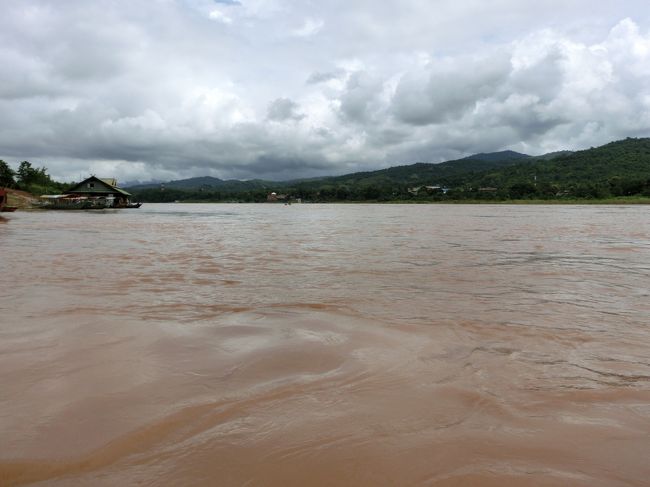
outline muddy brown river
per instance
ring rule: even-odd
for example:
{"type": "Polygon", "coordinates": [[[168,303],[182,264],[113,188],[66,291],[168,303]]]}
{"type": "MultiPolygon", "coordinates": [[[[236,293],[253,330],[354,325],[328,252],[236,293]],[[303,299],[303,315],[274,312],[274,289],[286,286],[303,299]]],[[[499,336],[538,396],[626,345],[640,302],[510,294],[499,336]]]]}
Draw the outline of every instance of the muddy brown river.
{"type": "Polygon", "coordinates": [[[650,209],[640,206],[374,205],[146,205],[139,209],[90,212],[16,212],[0,222],[0,485],[79,486],[637,486],[650,485],[650,209]]]}

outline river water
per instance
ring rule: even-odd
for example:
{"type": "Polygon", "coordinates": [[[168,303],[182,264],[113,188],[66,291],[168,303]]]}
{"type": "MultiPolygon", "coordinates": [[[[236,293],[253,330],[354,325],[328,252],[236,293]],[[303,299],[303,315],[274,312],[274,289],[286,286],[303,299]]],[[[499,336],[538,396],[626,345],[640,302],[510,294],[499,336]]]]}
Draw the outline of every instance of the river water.
{"type": "Polygon", "coordinates": [[[0,222],[0,485],[97,486],[131,485],[316,486],[650,486],[650,215],[646,207],[593,206],[385,205],[145,205],[140,209],[91,212],[18,212],[0,222]]]}

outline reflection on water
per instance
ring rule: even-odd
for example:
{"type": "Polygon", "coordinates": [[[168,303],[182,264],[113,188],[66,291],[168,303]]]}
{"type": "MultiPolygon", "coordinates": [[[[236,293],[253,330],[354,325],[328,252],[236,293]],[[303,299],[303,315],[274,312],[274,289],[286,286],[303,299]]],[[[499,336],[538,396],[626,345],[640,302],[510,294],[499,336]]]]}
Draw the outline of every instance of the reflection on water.
{"type": "Polygon", "coordinates": [[[0,230],[0,485],[19,485],[42,481],[49,485],[363,485],[600,486],[647,485],[650,474],[647,453],[650,447],[650,224],[644,207],[303,205],[147,205],[136,211],[79,213],[16,213],[0,230]]]}

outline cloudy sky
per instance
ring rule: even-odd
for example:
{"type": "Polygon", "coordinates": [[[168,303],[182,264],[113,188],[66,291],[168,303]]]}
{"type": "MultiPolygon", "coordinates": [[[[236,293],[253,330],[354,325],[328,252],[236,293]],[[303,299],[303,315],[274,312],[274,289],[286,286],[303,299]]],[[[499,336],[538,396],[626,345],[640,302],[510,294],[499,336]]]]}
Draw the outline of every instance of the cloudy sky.
{"type": "Polygon", "coordinates": [[[58,179],[71,180],[93,174],[125,180],[171,179],[205,175],[228,178],[285,179],[366,170],[420,161],[439,162],[473,153],[509,149],[535,154],[564,149],[586,148],[629,136],[650,136],[650,11],[646,0],[329,0],[0,0],[0,157],[15,167],[22,159],[47,168],[58,179]]]}

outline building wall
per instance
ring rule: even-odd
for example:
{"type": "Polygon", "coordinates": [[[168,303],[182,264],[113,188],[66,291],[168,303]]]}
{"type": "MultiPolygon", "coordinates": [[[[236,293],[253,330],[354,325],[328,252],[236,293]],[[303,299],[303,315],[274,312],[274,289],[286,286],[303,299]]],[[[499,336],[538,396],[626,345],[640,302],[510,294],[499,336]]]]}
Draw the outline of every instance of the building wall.
{"type": "Polygon", "coordinates": [[[96,181],[87,181],[76,187],[74,189],[71,193],[80,194],[97,195],[114,194],[115,190],[109,186],[101,182],[94,180],[96,181]]]}

